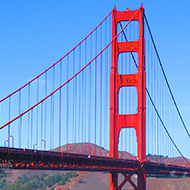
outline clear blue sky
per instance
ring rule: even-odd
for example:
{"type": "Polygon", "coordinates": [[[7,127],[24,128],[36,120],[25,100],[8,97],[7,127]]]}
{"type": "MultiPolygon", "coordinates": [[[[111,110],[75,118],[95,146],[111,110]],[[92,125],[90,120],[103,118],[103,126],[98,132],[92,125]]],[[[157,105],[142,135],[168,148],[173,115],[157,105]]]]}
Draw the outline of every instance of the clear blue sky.
{"type": "Polygon", "coordinates": [[[94,1],[84,0],[77,1],[53,0],[1,0],[0,3],[0,62],[1,66],[0,73],[0,83],[1,89],[0,98],[4,97],[34,77],[60,58],[79,42],[83,38],[109,13],[115,4],[117,10],[124,10],[128,7],[131,9],[137,9],[143,3],[148,20],[164,67],[170,84],[179,107],[181,111],[187,126],[190,131],[190,89],[189,78],[190,62],[189,58],[190,42],[190,35],[189,37],[190,26],[189,21],[190,17],[189,13],[190,1],[188,0],[175,1],[171,0],[166,1],[164,0],[155,1],[145,0],[106,0],[102,1],[98,0],[94,1]]]}

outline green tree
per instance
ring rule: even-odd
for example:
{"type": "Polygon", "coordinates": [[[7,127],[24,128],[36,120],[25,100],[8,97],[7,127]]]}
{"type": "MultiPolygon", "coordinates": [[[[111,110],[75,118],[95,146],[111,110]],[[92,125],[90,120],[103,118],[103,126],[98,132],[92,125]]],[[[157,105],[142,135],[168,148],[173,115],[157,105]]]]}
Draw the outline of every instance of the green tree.
{"type": "Polygon", "coordinates": [[[61,184],[64,185],[66,184],[67,180],[65,176],[64,175],[61,181],[61,184]]]}
{"type": "Polygon", "coordinates": [[[49,175],[45,174],[42,174],[38,177],[40,177],[41,181],[45,181],[43,180],[49,175]]]}
{"type": "Polygon", "coordinates": [[[53,186],[55,184],[54,181],[53,176],[50,176],[44,180],[45,185],[49,187],[53,186]]]}
{"type": "Polygon", "coordinates": [[[25,173],[22,177],[22,180],[23,184],[26,183],[29,179],[26,175],[25,173]]]}

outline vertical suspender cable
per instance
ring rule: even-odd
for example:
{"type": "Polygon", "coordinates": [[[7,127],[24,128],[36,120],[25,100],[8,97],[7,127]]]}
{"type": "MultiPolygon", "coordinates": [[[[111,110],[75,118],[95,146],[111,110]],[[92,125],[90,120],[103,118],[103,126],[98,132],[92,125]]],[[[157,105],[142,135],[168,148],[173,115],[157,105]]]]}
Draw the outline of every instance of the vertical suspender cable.
{"type": "MultiPolygon", "coordinates": [[[[84,71],[84,151],[85,155],[87,153],[86,150],[86,142],[87,138],[86,140],[87,125],[87,117],[86,119],[87,115],[87,106],[86,108],[87,104],[87,80],[86,76],[87,72],[87,68],[85,73],[84,71]]],[[[85,65],[87,62],[87,40],[85,40],[85,65]]]]}
{"type": "MultiPolygon", "coordinates": [[[[95,143],[94,148],[94,155],[96,155],[96,129],[97,125],[96,127],[97,123],[97,118],[96,117],[97,117],[96,113],[97,109],[97,57],[95,60],[95,127],[94,133],[95,137],[94,135],[95,142],[94,145],[95,143]]],[[[95,55],[97,55],[97,29],[95,32],[95,55]]]]}
{"type": "MultiPolygon", "coordinates": [[[[75,146],[74,142],[75,144],[74,139],[75,139],[74,134],[75,134],[74,130],[75,126],[74,121],[75,123],[75,119],[74,115],[75,116],[74,108],[75,104],[74,106],[75,102],[74,103],[75,90],[75,80],[77,79],[74,79],[71,88],[72,86],[72,112],[71,110],[72,116],[72,121],[71,119],[72,125],[71,124],[72,128],[71,130],[72,138],[72,144],[73,144],[71,148],[72,148],[72,153],[74,150],[75,146]]],[[[72,62],[72,66],[73,70],[72,71],[72,75],[76,74],[75,73],[75,61],[74,63],[75,50],[73,51],[72,62]]]]}
{"type": "MultiPolygon", "coordinates": [[[[147,113],[145,114],[147,114],[146,121],[149,121],[147,122],[146,129],[146,135],[147,145],[151,144],[150,143],[149,138],[150,134],[150,109],[149,100],[146,104],[147,108],[147,113]],[[147,119],[148,118],[149,118],[148,120],[147,119]]],[[[148,66],[149,62],[149,53],[148,55],[149,49],[149,39],[147,33],[146,34],[147,43],[145,40],[146,44],[145,51],[146,51],[145,55],[147,55],[145,63],[146,63],[145,70],[146,68],[146,73],[147,71],[147,67],[150,67],[148,66]]],[[[146,80],[146,84],[149,84],[150,83],[149,76],[149,72],[146,74],[148,74],[146,80]]],[[[146,147],[147,154],[148,153],[150,153],[149,147],[150,146],[146,147]]]]}
{"type": "MultiPolygon", "coordinates": [[[[81,154],[83,154],[83,139],[84,141],[83,137],[84,129],[83,130],[84,120],[84,95],[83,97],[84,93],[84,71],[82,71],[81,76],[82,74],[81,79],[81,154]]],[[[81,60],[81,68],[83,67],[82,62],[81,60]]],[[[81,55],[82,57],[82,52],[80,53],[81,55]]],[[[81,58],[80,61],[82,58],[81,56],[81,58]]]]}
{"type": "MultiPolygon", "coordinates": [[[[166,121],[166,104],[165,91],[165,85],[164,87],[164,93],[163,91],[164,95],[164,104],[163,102],[164,108],[164,123],[166,123],[165,119],[166,121]]],[[[166,149],[167,146],[164,146],[164,152],[167,157],[167,153],[168,153],[166,149]]],[[[164,144],[167,145],[166,138],[164,134],[164,144]]]]}
{"type": "MultiPolygon", "coordinates": [[[[160,105],[160,113],[162,116],[162,109],[161,104],[162,106],[161,101],[161,78],[159,70],[158,69],[158,74],[159,78],[158,85],[157,90],[158,88],[157,92],[158,90],[157,94],[158,92],[158,98],[159,102],[158,100],[158,105],[160,105]]],[[[161,153],[160,149],[161,151],[160,147],[161,141],[160,142],[161,138],[160,129],[160,124],[158,119],[157,117],[158,129],[158,154],[161,155],[161,153]]],[[[160,162],[162,160],[159,160],[159,164],[160,162]]]]}
{"type": "MultiPolygon", "coordinates": [[[[38,122],[39,118],[38,120],[39,116],[38,113],[39,115],[39,106],[37,106],[36,110],[37,108],[36,113],[36,150],[38,147],[38,126],[39,120],[38,122]]],[[[37,78],[37,100],[36,100],[38,103],[39,99],[39,78],[37,78]]]]}
{"type": "Polygon", "coordinates": [[[43,138],[43,101],[41,104],[41,133],[40,131],[41,135],[41,140],[40,138],[41,144],[41,151],[42,149],[43,144],[42,146],[43,140],[42,142],[43,138]]]}
{"type": "MultiPolygon", "coordinates": [[[[69,125],[68,127],[69,123],[69,82],[67,85],[67,91],[66,100],[67,98],[66,105],[66,153],[68,153],[69,149],[68,151],[69,136],[69,131],[68,133],[69,125]]],[[[67,77],[67,81],[69,78],[69,68],[68,70],[69,62],[69,54],[67,57],[67,75],[66,73],[67,77]]]]}
{"type": "MultiPolygon", "coordinates": [[[[157,62],[155,58],[155,86],[154,84],[155,88],[155,103],[157,106],[158,109],[158,93],[157,95],[158,91],[157,93],[158,82],[158,78],[157,67],[157,62]]],[[[155,144],[156,156],[157,154],[156,158],[156,162],[158,162],[158,128],[157,117],[155,117],[155,140],[156,142],[155,144]]]]}
{"type": "MultiPolygon", "coordinates": [[[[73,82],[73,125],[74,129],[73,131],[74,139],[74,143],[73,152],[76,153],[76,128],[77,124],[76,124],[77,122],[76,115],[78,112],[76,111],[77,105],[76,107],[77,101],[77,78],[75,78],[75,80],[73,82]]],[[[76,62],[75,57],[75,49],[73,52],[73,73],[75,73],[75,60],[76,62]]]]}
{"type": "MultiPolygon", "coordinates": [[[[40,138],[41,143],[41,151],[43,149],[42,146],[43,147],[42,143],[43,145],[43,101],[41,104],[41,140],[40,138]]],[[[45,142],[44,141],[44,143],[45,143],[45,142]]]]}
{"type": "MultiPolygon", "coordinates": [[[[29,133],[30,135],[30,112],[28,112],[28,130],[27,143],[27,148],[29,149],[30,148],[29,143],[30,137],[29,133]]],[[[28,110],[30,107],[30,83],[28,86],[28,110]]]]}
{"type": "Polygon", "coordinates": [[[33,143],[33,108],[31,111],[31,148],[33,148],[33,145],[32,147],[33,143]]]}
{"type": "MultiPolygon", "coordinates": [[[[108,88],[109,85],[108,80],[109,69],[107,68],[109,68],[108,61],[109,63],[108,54],[109,49],[107,49],[105,53],[104,66],[105,64],[105,91],[104,100],[105,104],[104,113],[104,124],[103,126],[104,130],[103,134],[104,142],[104,146],[105,150],[107,146],[107,136],[110,136],[107,133],[108,131],[106,127],[107,125],[108,127],[108,124],[107,119],[108,121],[107,115],[107,111],[106,111],[108,107],[108,102],[109,100],[107,96],[108,94],[109,89],[108,88]]],[[[109,30],[107,30],[107,18],[105,21],[105,37],[104,35],[105,43],[105,47],[107,43],[107,39],[109,42],[109,30]],[[107,38],[108,35],[108,39],[107,38]],[[107,33],[108,31],[108,34],[107,33]]],[[[106,150],[104,155],[105,156],[107,156],[106,150]]]]}
{"type": "MultiPolygon", "coordinates": [[[[21,148],[21,140],[22,136],[21,138],[22,132],[22,117],[20,117],[19,122],[18,132],[19,144],[19,148],[21,148]]],[[[19,92],[19,116],[21,113],[21,89],[19,92]]]]}
{"type": "Polygon", "coordinates": [[[41,151],[43,148],[42,149],[43,145],[42,146],[43,142],[42,139],[43,141],[43,101],[41,104],[41,133],[40,131],[41,136],[40,140],[41,144],[41,151]]]}
{"type": "MultiPolygon", "coordinates": [[[[62,96],[61,90],[63,89],[60,89],[59,92],[59,154],[61,151],[61,115],[62,111],[61,113],[62,109],[61,111],[62,106],[62,102],[61,99],[62,101],[61,97],[62,99],[61,94],[62,96]]],[[[62,83],[62,59],[60,62],[60,87],[62,83]]]]}
{"type": "MultiPolygon", "coordinates": [[[[154,154],[154,140],[153,127],[154,129],[153,120],[153,110],[151,113],[151,125],[152,131],[151,129],[152,133],[151,135],[152,139],[151,137],[152,147],[151,145],[152,149],[152,154],[154,154]]],[[[151,66],[151,72],[150,70],[151,75],[150,73],[151,77],[150,75],[151,85],[150,89],[151,93],[152,96],[153,92],[153,70],[151,66]]],[[[150,52],[151,58],[151,62],[153,65],[153,56],[152,45],[151,47],[151,54],[150,52]]]]}
{"type": "MultiPolygon", "coordinates": [[[[52,121],[51,122],[52,126],[50,127],[52,127],[52,131],[51,135],[52,139],[52,148],[54,148],[54,93],[51,97],[51,115],[52,121]]],[[[55,88],[55,65],[53,68],[53,87],[52,85],[53,88],[53,92],[55,88]]]]}
{"type": "MultiPolygon", "coordinates": [[[[92,86],[91,78],[92,74],[91,75],[92,70],[91,69],[91,65],[89,65],[89,76],[88,74],[89,79],[89,83],[88,98],[89,96],[88,101],[88,142],[90,142],[91,138],[91,131],[90,129],[92,128],[91,115],[91,109],[92,105],[91,96],[91,89],[90,89],[92,86]]],[[[92,59],[92,34],[90,37],[90,60],[92,59]]],[[[91,148],[91,143],[89,143],[88,146],[88,155],[91,155],[92,154],[91,150],[92,146],[91,148]]]]}
{"type": "MultiPolygon", "coordinates": [[[[78,133],[79,139],[79,143],[78,147],[79,146],[78,148],[79,152],[77,153],[81,153],[81,148],[80,144],[81,145],[80,143],[82,139],[81,134],[81,130],[82,132],[81,127],[82,116],[81,114],[82,110],[81,109],[82,105],[81,107],[82,100],[81,102],[82,94],[81,96],[82,90],[82,84],[81,86],[82,80],[81,81],[82,77],[81,78],[79,74],[79,132],[78,130],[79,135],[78,133]]],[[[81,69],[81,57],[82,59],[81,55],[82,57],[81,52],[81,45],[79,45],[79,69],[81,69]]]]}
{"type": "MultiPolygon", "coordinates": [[[[44,143],[46,143],[46,135],[47,121],[47,99],[45,102],[45,108],[44,112],[45,110],[44,117],[44,143]]],[[[45,74],[45,98],[47,95],[47,71],[45,74]]]]}
{"type": "MultiPolygon", "coordinates": [[[[10,122],[11,114],[11,95],[9,98],[9,118],[8,116],[10,122]]],[[[10,123],[8,126],[8,147],[10,147],[10,123]]]]}
{"type": "MultiPolygon", "coordinates": [[[[99,97],[100,95],[99,99],[100,97],[100,114],[99,118],[100,122],[100,127],[99,125],[100,129],[100,156],[102,156],[102,53],[100,56],[100,92],[99,97]]],[[[100,30],[100,50],[102,50],[102,25],[101,23],[100,30]]]]}

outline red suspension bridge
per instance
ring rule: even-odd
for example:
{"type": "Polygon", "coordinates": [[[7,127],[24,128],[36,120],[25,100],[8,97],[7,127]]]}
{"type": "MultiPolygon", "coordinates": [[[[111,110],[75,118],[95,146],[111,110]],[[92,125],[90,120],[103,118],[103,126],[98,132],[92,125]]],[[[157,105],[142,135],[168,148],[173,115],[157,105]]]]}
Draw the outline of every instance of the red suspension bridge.
{"type": "Polygon", "coordinates": [[[39,75],[6,97],[0,100],[0,132],[1,136],[0,159],[0,165],[8,165],[14,169],[38,169],[105,171],[110,172],[110,190],[121,190],[128,182],[133,189],[146,190],[146,175],[165,176],[173,174],[177,177],[185,175],[190,177],[190,164],[188,146],[190,142],[190,135],[177,105],[162,65],[143,7],[141,6],[138,10],[132,11],[128,10],[121,12],[114,8],[95,29],[76,46],[59,60],[39,75]],[[137,183],[132,180],[133,174],[138,176],[137,183]],[[118,175],[123,175],[123,182],[118,181],[118,175]]]}

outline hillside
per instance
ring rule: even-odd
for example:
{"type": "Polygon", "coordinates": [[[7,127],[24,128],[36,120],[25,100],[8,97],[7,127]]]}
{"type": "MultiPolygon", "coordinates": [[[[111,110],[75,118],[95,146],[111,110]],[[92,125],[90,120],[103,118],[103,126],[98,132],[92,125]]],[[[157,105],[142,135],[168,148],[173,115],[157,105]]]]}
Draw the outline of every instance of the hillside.
{"type": "MultiPolygon", "coordinates": [[[[47,185],[45,189],[66,190],[108,190],[109,188],[109,175],[108,173],[96,172],[76,172],[77,176],[72,178],[63,185],[60,183],[56,183],[55,185],[48,187],[47,188],[47,185]]],[[[185,190],[189,190],[190,184],[190,178],[178,178],[180,179],[174,178],[147,178],[147,190],[177,190],[181,189],[185,190]]],[[[10,177],[4,178],[8,181],[16,182],[19,176],[21,177],[25,174],[28,178],[32,179],[32,178],[36,179],[36,176],[40,176],[44,175],[55,176],[58,174],[65,174],[70,172],[46,171],[38,171],[16,170],[18,171],[13,170],[12,173],[12,177],[10,177]]],[[[130,189],[129,183],[124,189],[130,189]]],[[[133,180],[136,181],[136,179],[134,176],[133,180]]],[[[11,188],[8,189],[11,190],[11,188]]],[[[29,187],[28,190],[30,190],[29,187]]]]}

